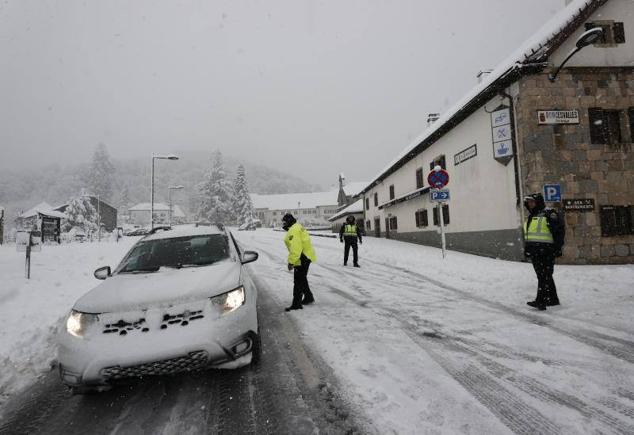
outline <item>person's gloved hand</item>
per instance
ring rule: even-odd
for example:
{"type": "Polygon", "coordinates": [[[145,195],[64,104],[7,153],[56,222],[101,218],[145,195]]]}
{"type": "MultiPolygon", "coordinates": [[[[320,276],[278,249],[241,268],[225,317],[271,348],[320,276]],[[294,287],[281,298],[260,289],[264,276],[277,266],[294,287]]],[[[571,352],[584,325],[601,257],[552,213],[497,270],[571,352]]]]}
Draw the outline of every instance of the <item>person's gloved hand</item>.
{"type": "Polygon", "coordinates": [[[288,270],[291,271],[293,270],[293,265],[289,263],[287,265],[288,270]]]}
{"type": "Polygon", "coordinates": [[[563,254],[562,249],[561,247],[557,247],[555,250],[555,257],[557,257],[557,258],[562,256],[563,254]]]}
{"type": "Polygon", "coordinates": [[[363,244],[362,239],[361,241],[360,239],[359,244],[363,244]]]}
{"type": "Polygon", "coordinates": [[[531,258],[531,253],[527,251],[524,251],[524,256],[527,258],[531,258]]]}
{"type": "Polygon", "coordinates": [[[343,238],[340,238],[340,243],[343,243],[344,242],[343,238]]]}

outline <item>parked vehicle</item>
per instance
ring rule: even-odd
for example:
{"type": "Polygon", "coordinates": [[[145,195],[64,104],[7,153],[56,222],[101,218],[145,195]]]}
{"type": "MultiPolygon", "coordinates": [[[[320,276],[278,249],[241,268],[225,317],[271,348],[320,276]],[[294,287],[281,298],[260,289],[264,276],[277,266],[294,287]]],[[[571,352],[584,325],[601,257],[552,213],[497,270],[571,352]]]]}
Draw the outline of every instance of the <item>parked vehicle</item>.
{"type": "Polygon", "coordinates": [[[153,232],[137,242],[113,271],[107,266],[95,270],[95,277],[103,282],[76,301],[59,336],[58,356],[61,381],[77,392],[107,388],[120,379],[150,375],[163,375],[206,368],[237,368],[258,360],[260,349],[259,329],[256,309],[257,291],[243,266],[258,259],[258,253],[242,250],[229,231],[213,226],[190,227],[153,232]]]}

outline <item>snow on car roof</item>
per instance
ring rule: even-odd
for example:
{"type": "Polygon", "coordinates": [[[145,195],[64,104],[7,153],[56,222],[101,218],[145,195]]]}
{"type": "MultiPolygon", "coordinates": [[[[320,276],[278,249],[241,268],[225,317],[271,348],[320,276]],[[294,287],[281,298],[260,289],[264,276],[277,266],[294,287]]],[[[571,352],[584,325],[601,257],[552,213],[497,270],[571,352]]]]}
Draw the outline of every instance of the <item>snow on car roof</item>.
{"type": "Polygon", "coordinates": [[[145,241],[150,240],[156,240],[180,237],[196,236],[201,235],[222,235],[226,234],[215,225],[207,226],[181,225],[183,226],[176,226],[169,230],[162,230],[158,231],[154,234],[149,235],[142,239],[145,241]]]}

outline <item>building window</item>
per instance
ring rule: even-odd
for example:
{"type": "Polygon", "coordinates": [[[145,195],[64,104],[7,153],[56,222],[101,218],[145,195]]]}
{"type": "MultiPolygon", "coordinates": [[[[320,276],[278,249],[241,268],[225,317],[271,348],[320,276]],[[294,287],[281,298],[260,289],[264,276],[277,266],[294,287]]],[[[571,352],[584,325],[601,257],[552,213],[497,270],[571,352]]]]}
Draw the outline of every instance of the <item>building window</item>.
{"type": "Polygon", "coordinates": [[[371,230],[371,221],[369,220],[367,220],[365,226],[366,226],[366,230],[369,231],[371,230]]]}
{"type": "Polygon", "coordinates": [[[612,47],[618,44],[626,43],[625,42],[624,22],[617,22],[606,20],[585,23],[585,31],[598,27],[602,28],[603,32],[600,40],[593,45],[600,47],[612,47]]]}
{"type": "Polygon", "coordinates": [[[368,210],[369,210],[370,206],[370,202],[369,198],[365,198],[365,209],[368,210]]]}
{"type": "Polygon", "coordinates": [[[601,230],[602,236],[606,237],[623,235],[634,234],[634,207],[630,206],[600,206],[600,212],[601,230]]]}
{"type": "Polygon", "coordinates": [[[416,171],[416,188],[419,189],[424,187],[424,179],[423,170],[422,168],[418,168],[416,171]]]}
{"type": "Polygon", "coordinates": [[[397,217],[395,216],[393,216],[388,219],[389,223],[389,229],[392,230],[397,230],[398,228],[397,217]]]}
{"type": "MultiPolygon", "coordinates": [[[[443,213],[444,225],[448,225],[450,221],[449,209],[449,205],[445,204],[442,207],[443,213]]],[[[434,206],[433,213],[433,224],[436,226],[440,226],[440,224],[438,212],[438,208],[434,206]]]]}
{"type": "Polygon", "coordinates": [[[622,142],[620,117],[622,112],[618,110],[606,110],[599,108],[588,108],[590,131],[591,144],[618,144],[622,142]]]}
{"type": "Polygon", "coordinates": [[[442,169],[446,169],[446,164],[445,155],[442,155],[437,157],[431,162],[430,163],[430,170],[433,170],[436,165],[439,165],[442,169]]]}
{"type": "Polygon", "coordinates": [[[374,194],[374,206],[377,207],[378,205],[378,194],[376,191],[374,194]]]}
{"type": "Polygon", "coordinates": [[[389,199],[391,200],[395,198],[395,194],[394,185],[390,185],[389,188],[389,199]]]}
{"type": "Polygon", "coordinates": [[[419,210],[415,212],[415,216],[416,226],[417,228],[426,227],[428,226],[428,211],[425,209],[421,210],[419,210]]]}

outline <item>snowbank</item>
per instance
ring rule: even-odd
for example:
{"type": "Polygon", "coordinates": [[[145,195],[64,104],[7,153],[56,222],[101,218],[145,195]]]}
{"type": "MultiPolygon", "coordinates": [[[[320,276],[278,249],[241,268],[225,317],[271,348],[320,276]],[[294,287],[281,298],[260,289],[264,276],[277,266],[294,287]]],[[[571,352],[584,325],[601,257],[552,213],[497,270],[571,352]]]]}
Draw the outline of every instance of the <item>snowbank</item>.
{"type": "Polygon", "coordinates": [[[77,298],[99,283],[93,276],[93,271],[98,267],[106,265],[115,266],[137,238],[124,238],[120,242],[78,243],[59,245],[45,245],[40,252],[32,253],[31,280],[24,279],[24,253],[17,253],[14,245],[0,245],[0,367],[0,405],[13,393],[33,382],[34,378],[50,369],[55,357],[54,337],[56,329],[77,298]]]}

